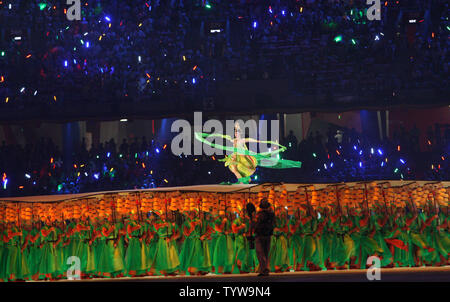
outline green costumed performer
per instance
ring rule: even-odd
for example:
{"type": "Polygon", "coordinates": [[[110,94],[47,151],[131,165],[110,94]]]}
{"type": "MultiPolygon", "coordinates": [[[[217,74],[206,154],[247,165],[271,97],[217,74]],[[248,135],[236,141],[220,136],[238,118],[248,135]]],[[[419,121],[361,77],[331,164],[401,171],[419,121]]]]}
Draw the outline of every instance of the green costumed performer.
{"type": "Polygon", "coordinates": [[[146,261],[144,265],[147,270],[147,275],[154,275],[154,262],[156,250],[157,238],[156,232],[153,226],[154,216],[149,217],[151,218],[146,218],[143,223],[140,224],[143,226],[143,238],[142,242],[144,250],[146,257],[145,259],[146,261]]]}
{"type": "Polygon", "coordinates": [[[39,280],[39,267],[41,256],[41,233],[40,229],[41,223],[33,223],[32,229],[30,232],[30,236],[28,245],[29,247],[28,265],[32,275],[32,279],[35,281],[39,280]]]}
{"type": "Polygon", "coordinates": [[[74,220],[70,220],[66,225],[63,235],[62,240],[63,258],[64,272],[67,272],[71,264],[67,264],[67,260],[71,257],[73,256],[78,257],[81,259],[77,254],[78,248],[80,241],[77,233],[75,233],[76,224],[74,220]]]}
{"type": "Polygon", "coordinates": [[[210,214],[206,212],[202,212],[202,217],[199,232],[201,234],[200,239],[202,250],[201,248],[202,261],[199,270],[199,274],[203,275],[211,272],[213,267],[212,263],[212,259],[210,245],[211,235],[214,231],[210,224],[210,214]]]}
{"type": "Polygon", "coordinates": [[[246,239],[244,235],[246,226],[241,220],[241,218],[236,215],[236,216],[231,225],[231,234],[233,238],[234,247],[233,250],[233,266],[232,273],[241,273],[242,270],[243,260],[244,262],[246,257],[245,252],[245,248],[246,242],[245,244],[246,239]]]}
{"type": "Polygon", "coordinates": [[[231,230],[231,225],[225,215],[225,211],[220,211],[218,216],[214,223],[214,227],[217,237],[215,243],[213,254],[213,264],[215,268],[215,272],[219,274],[228,274],[232,272],[233,262],[233,243],[232,238],[229,234],[231,230]]]}
{"type": "Polygon", "coordinates": [[[154,264],[154,270],[156,275],[166,275],[173,274],[179,269],[180,265],[180,261],[177,252],[175,242],[176,238],[180,235],[177,228],[175,224],[172,224],[169,220],[165,221],[161,219],[161,213],[157,211],[153,212],[158,216],[154,224],[155,229],[158,237],[158,240],[156,244],[156,248],[154,264]]]}
{"type": "Polygon", "coordinates": [[[287,234],[288,236],[289,228],[287,219],[287,215],[285,211],[282,211],[276,215],[274,232],[271,238],[271,246],[269,255],[270,263],[270,268],[272,272],[285,272],[290,269],[289,264],[289,256],[287,234]]]}
{"type": "Polygon", "coordinates": [[[312,266],[312,259],[316,252],[316,244],[313,235],[316,222],[310,214],[300,220],[301,222],[300,226],[302,231],[303,239],[303,250],[301,262],[301,270],[311,270],[312,266]]]}
{"type": "Polygon", "coordinates": [[[393,255],[393,265],[396,265],[400,267],[405,266],[409,263],[409,256],[408,235],[403,228],[405,225],[405,221],[404,216],[402,212],[402,208],[397,208],[393,224],[393,228],[392,230],[385,240],[388,244],[392,255],[393,255]]]}
{"type": "Polygon", "coordinates": [[[289,221],[289,236],[288,241],[290,261],[290,265],[295,271],[299,271],[302,269],[303,247],[304,246],[303,241],[301,222],[301,217],[303,216],[300,209],[297,209],[294,214],[289,221]]]}
{"type": "Polygon", "coordinates": [[[322,245],[325,263],[324,264],[328,270],[333,270],[340,266],[345,265],[345,251],[344,238],[342,232],[341,226],[339,222],[339,214],[333,215],[326,207],[322,212],[323,217],[326,222],[321,240],[322,241],[322,245]]]}
{"type": "Polygon", "coordinates": [[[421,228],[421,232],[426,236],[428,244],[430,248],[426,260],[427,264],[432,265],[445,265],[448,261],[448,256],[450,245],[448,232],[442,230],[444,223],[440,224],[439,221],[445,222],[448,217],[446,218],[435,213],[430,211],[430,213],[427,219],[423,224],[421,228]]]}
{"type": "Polygon", "coordinates": [[[38,267],[39,273],[39,279],[46,279],[50,280],[56,272],[56,263],[55,265],[56,258],[56,254],[54,244],[56,240],[55,227],[49,225],[51,224],[49,219],[47,219],[46,223],[40,232],[41,239],[41,243],[40,248],[42,249],[41,254],[40,262],[38,267]]]}
{"type": "Polygon", "coordinates": [[[389,247],[385,240],[384,240],[389,232],[388,229],[391,227],[388,225],[389,221],[389,214],[387,208],[381,209],[377,212],[376,217],[376,222],[375,224],[376,230],[374,238],[377,242],[379,246],[383,251],[380,256],[381,263],[381,267],[388,267],[392,262],[392,255],[389,247]]]}
{"type": "Polygon", "coordinates": [[[79,221],[76,227],[76,231],[79,235],[80,239],[80,243],[76,254],[79,255],[81,262],[81,272],[83,277],[91,278],[96,271],[95,252],[95,245],[93,245],[93,240],[95,240],[96,233],[94,228],[89,219],[83,217],[83,221],[79,221]]]}
{"type": "Polygon", "coordinates": [[[316,210],[311,211],[312,216],[308,217],[303,226],[305,232],[304,243],[305,247],[304,256],[305,263],[310,271],[316,271],[325,269],[323,255],[323,250],[321,238],[326,221],[319,220],[316,210]]]}
{"type": "Polygon", "coordinates": [[[246,214],[242,210],[240,218],[236,218],[232,225],[232,230],[235,237],[234,243],[235,245],[235,260],[234,262],[236,265],[239,273],[246,273],[255,272],[258,262],[255,248],[251,248],[249,239],[250,233],[251,222],[248,216],[244,215],[246,214]]]}
{"type": "Polygon", "coordinates": [[[410,255],[409,258],[411,262],[408,264],[411,266],[421,266],[423,251],[428,248],[425,240],[427,239],[420,233],[420,218],[417,212],[413,212],[415,213],[407,214],[406,221],[405,229],[407,230],[409,251],[410,255]]]}
{"type": "Polygon", "coordinates": [[[6,270],[6,233],[3,229],[4,223],[3,221],[0,221],[2,229],[1,228],[0,235],[0,282],[4,282],[7,281],[6,270]]]}
{"type": "Polygon", "coordinates": [[[448,215],[445,215],[442,208],[441,209],[436,220],[436,227],[433,229],[435,230],[436,248],[440,254],[441,261],[436,265],[443,266],[450,264],[450,234],[448,229],[450,225],[449,223],[449,219],[448,215]]]}
{"type": "Polygon", "coordinates": [[[359,261],[360,241],[360,235],[359,234],[360,230],[359,225],[357,221],[358,214],[357,210],[353,207],[343,207],[343,213],[339,215],[338,219],[339,223],[338,227],[342,236],[343,244],[343,248],[337,256],[338,269],[354,269],[360,267],[359,261]]]}
{"type": "Polygon", "coordinates": [[[295,168],[301,168],[301,162],[280,159],[279,154],[287,149],[287,148],[275,142],[267,141],[259,141],[255,139],[242,137],[241,129],[238,122],[235,125],[235,133],[234,138],[225,135],[213,133],[213,134],[195,132],[196,139],[214,148],[230,152],[231,154],[226,156],[221,161],[225,162],[225,166],[229,168],[236,177],[239,183],[248,184],[251,180],[251,176],[255,173],[257,166],[276,169],[295,168]],[[260,143],[268,145],[275,146],[275,150],[262,153],[257,153],[247,149],[247,143],[254,144],[260,143]],[[232,143],[232,147],[215,144],[207,140],[208,138],[225,139],[231,143],[232,143]]]}
{"type": "Polygon", "coordinates": [[[12,259],[15,255],[14,256],[13,240],[13,236],[18,236],[18,232],[14,233],[13,230],[13,223],[7,223],[6,228],[4,232],[3,239],[3,250],[2,254],[1,265],[2,265],[0,273],[4,281],[8,281],[12,280],[14,276],[11,276],[10,263],[10,259],[12,259]]]}
{"type": "Polygon", "coordinates": [[[8,255],[7,259],[9,279],[14,280],[25,280],[29,278],[31,274],[30,273],[27,262],[26,253],[24,253],[24,249],[26,246],[28,238],[27,234],[28,232],[24,230],[20,230],[14,225],[9,232],[8,230],[8,239],[9,237],[8,246],[8,255]]]}
{"type": "Polygon", "coordinates": [[[115,238],[114,233],[116,230],[116,226],[112,220],[112,215],[110,218],[105,220],[103,224],[99,228],[100,235],[98,239],[98,245],[97,250],[99,253],[99,260],[97,265],[98,269],[103,275],[105,277],[115,277],[118,275],[123,273],[124,269],[123,255],[121,248],[115,245],[115,238]]]}
{"type": "Polygon", "coordinates": [[[125,262],[126,274],[130,276],[137,276],[142,275],[147,273],[148,267],[146,267],[147,262],[146,257],[141,239],[143,233],[141,224],[138,221],[138,217],[134,212],[131,220],[128,220],[127,227],[127,233],[126,237],[128,241],[128,244],[125,257],[125,262]]]}
{"type": "Polygon", "coordinates": [[[191,275],[199,274],[202,272],[208,272],[211,268],[209,249],[205,250],[201,240],[202,222],[196,215],[194,211],[187,212],[186,218],[182,226],[182,235],[183,241],[180,254],[180,271],[189,273],[191,275]]]}
{"type": "Polygon", "coordinates": [[[215,268],[213,264],[214,262],[214,254],[215,246],[218,236],[218,235],[215,229],[215,222],[218,218],[219,220],[218,212],[214,211],[214,213],[213,211],[209,217],[208,215],[204,222],[203,222],[208,231],[207,242],[209,249],[210,253],[210,257],[212,265],[211,272],[215,273],[215,268]]]}
{"type": "Polygon", "coordinates": [[[374,238],[376,230],[375,222],[375,216],[371,215],[370,211],[365,211],[363,215],[364,215],[359,221],[359,227],[361,236],[360,239],[360,267],[365,270],[369,256],[375,256],[379,257],[383,252],[383,251],[379,246],[377,242],[374,238]]]}
{"type": "Polygon", "coordinates": [[[55,279],[62,279],[63,277],[66,273],[68,268],[66,262],[64,258],[64,232],[65,226],[64,222],[60,222],[59,225],[55,222],[55,242],[54,240],[53,245],[55,252],[55,271],[53,275],[55,279]]]}

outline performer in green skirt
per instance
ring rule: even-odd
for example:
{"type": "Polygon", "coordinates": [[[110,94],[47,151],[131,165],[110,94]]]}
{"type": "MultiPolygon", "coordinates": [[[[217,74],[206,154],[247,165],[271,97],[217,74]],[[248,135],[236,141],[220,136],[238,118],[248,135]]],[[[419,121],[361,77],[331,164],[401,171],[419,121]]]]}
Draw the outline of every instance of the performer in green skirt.
{"type": "Polygon", "coordinates": [[[234,249],[233,244],[232,237],[229,235],[231,230],[231,224],[225,216],[218,216],[214,223],[214,228],[216,233],[216,237],[213,255],[213,264],[215,268],[215,272],[219,274],[228,274],[232,272],[233,264],[233,253],[234,249]]]}
{"type": "Polygon", "coordinates": [[[272,272],[284,272],[290,269],[289,263],[289,259],[288,242],[287,237],[289,230],[287,218],[287,214],[285,211],[281,211],[281,213],[277,214],[275,221],[275,226],[273,235],[271,241],[271,246],[269,255],[270,263],[270,268],[272,272]]]}
{"type": "Polygon", "coordinates": [[[154,224],[154,226],[158,236],[158,240],[156,246],[154,265],[156,275],[165,275],[174,274],[180,267],[180,261],[176,250],[176,246],[175,241],[180,235],[178,230],[175,224],[170,222],[169,216],[167,220],[162,220],[159,214],[154,224]]]}
{"type": "Polygon", "coordinates": [[[126,239],[128,241],[128,245],[126,250],[125,261],[126,274],[129,276],[137,276],[142,275],[147,273],[148,267],[146,267],[147,262],[145,252],[144,254],[145,249],[143,247],[141,240],[143,233],[141,229],[141,225],[138,221],[136,216],[134,216],[133,219],[127,221],[126,226],[127,230],[126,239]]]}

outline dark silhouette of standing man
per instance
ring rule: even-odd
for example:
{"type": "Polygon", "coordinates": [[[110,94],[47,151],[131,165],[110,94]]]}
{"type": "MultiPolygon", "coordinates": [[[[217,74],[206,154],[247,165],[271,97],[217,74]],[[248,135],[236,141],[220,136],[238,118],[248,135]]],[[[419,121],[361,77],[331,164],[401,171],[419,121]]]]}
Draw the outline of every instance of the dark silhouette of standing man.
{"type": "Polygon", "coordinates": [[[261,200],[259,207],[261,210],[257,214],[255,226],[255,247],[259,264],[259,276],[269,276],[269,255],[270,249],[271,237],[273,233],[275,217],[274,212],[270,209],[270,204],[265,198],[261,200]]]}

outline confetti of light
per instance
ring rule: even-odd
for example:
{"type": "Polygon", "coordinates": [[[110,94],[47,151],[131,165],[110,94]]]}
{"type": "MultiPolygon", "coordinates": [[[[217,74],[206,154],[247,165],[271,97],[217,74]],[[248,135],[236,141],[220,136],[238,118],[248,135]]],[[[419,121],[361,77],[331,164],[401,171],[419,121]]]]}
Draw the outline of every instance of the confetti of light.
{"type": "Polygon", "coordinates": [[[338,43],[342,41],[342,37],[340,34],[338,37],[337,35],[334,39],[335,42],[338,43]]]}
{"type": "Polygon", "coordinates": [[[253,28],[256,28],[257,27],[257,23],[255,20],[253,23],[253,28]]]}
{"type": "Polygon", "coordinates": [[[383,153],[381,149],[376,150],[378,151],[379,155],[383,155],[383,153]]]}
{"type": "Polygon", "coordinates": [[[314,158],[318,158],[317,157],[316,153],[314,153],[312,154],[314,158]]]}
{"type": "Polygon", "coordinates": [[[2,180],[3,184],[3,188],[6,190],[8,180],[7,177],[6,173],[3,173],[2,180]]]}
{"type": "Polygon", "coordinates": [[[156,153],[158,153],[159,155],[160,151],[159,148],[157,148],[155,149],[156,153]]]}
{"type": "Polygon", "coordinates": [[[25,176],[28,180],[29,179],[32,177],[28,174],[25,174],[25,176]]]}
{"type": "Polygon", "coordinates": [[[403,164],[405,164],[405,161],[402,159],[400,159],[400,162],[403,164]]]}
{"type": "Polygon", "coordinates": [[[109,22],[111,21],[110,17],[106,16],[105,15],[105,20],[109,22]]]}
{"type": "Polygon", "coordinates": [[[359,167],[362,168],[362,162],[359,162],[359,167]]]}
{"type": "Polygon", "coordinates": [[[94,177],[97,181],[99,178],[99,173],[95,173],[94,176],[94,177]]]}

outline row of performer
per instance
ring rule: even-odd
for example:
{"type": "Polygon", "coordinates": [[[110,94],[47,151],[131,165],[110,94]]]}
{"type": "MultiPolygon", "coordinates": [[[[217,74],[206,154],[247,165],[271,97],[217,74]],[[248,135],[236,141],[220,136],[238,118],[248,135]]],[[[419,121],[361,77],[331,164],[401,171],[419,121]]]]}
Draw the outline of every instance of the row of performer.
{"type": "MultiPolygon", "coordinates": [[[[142,217],[136,214],[116,219],[112,216],[101,219],[86,218],[27,224],[0,223],[0,281],[60,279],[76,276],[83,278],[106,278],[157,275],[187,275],[251,273],[258,270],[258,262],[253,244],[252,228],[254,219],[243,210],[237,213],[227,213],[218,215],[197,211],[169,211],[165,213],[153,212],[142,217]]],[[[326,270],[366,268],[372,264],[366,261],[373,256],[378,257],[381,267],[416,266],[441,266],[449,264],[450,243],[448,205],[422,208],[366,208],[362,207],[344,208],[336,207],[319,210],[309,207],[290,213],[282,209],[275,209],[275,224],[270,246],[269,267],[272,272],[283,272],[293,270],[326,270]]]]}

